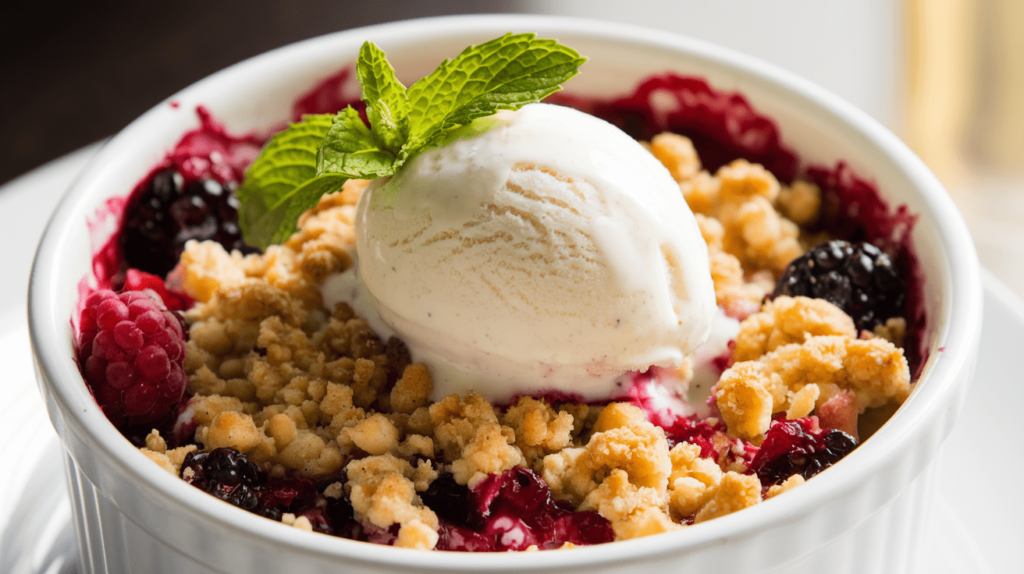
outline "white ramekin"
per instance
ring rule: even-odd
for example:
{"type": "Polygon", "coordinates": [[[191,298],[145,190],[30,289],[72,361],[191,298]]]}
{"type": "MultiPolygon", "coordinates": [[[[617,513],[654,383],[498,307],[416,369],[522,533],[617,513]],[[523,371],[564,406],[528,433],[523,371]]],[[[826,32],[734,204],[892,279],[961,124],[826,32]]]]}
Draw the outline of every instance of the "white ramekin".
{"type": "Polygon", "coordinates": [[[681,36],[605,22],[533,16],[471,16],[408,21],[343,32],[295,44],[235,65],[182,91],[139,118],[106,144],[61,202],[39,246],[29,288],[29,318],[40,383],[50,417],[64,444],[83,572],[384,572],[551,571],[566,572],[659,571],[740,573],[768,572],[903,573],[915,570],[923,550],[933,489],[933,458],[957,416],[972,373],[980,332],[982,298],[976,254],[964,223],[940,183],[905,145],[865,114],[813,84],[752,58],[681,36]],[[837,465],[789,494],[735,514],[674,533],[568,551],[508,554],[431,553],[377,546],[304,532],[253,515],[222,502],[176,479],[146,459],[109,424],[89,393],[72,359],[72,319],[79,281],[90,272],[91,253],[87,220],[109,197],[126,195],[184,132],[198,125],[193,108],[202,103],[233,131],[266,130],[287,118],[292,100],[318,80],[352,62],[362,41],[370,39],[383,48],[407,83],[468,46],[510,31],[557,38],[591,58],[568,89],[578,94],[622,95],[649,74],[671,71],[705,77],[715,88],[741,91],[757,109],[777,119],[784,138],[808,162],[830,165],[845,159],[856,173],[872,177],[888,200],[922,215],[912,235],[925,273],[931,356],[921,383],[898,413],[873,437],[837,465]]]}

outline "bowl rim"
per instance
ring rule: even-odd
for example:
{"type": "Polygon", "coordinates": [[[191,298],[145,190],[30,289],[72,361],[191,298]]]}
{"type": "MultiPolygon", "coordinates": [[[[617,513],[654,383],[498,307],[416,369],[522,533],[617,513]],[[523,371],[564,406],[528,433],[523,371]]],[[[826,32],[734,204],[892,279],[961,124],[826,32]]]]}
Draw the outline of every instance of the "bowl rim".
{"type": "Polygon", "coordinates": [[[912,436],[942,405],[980,336],[981,306],[980,266],[966,227],[950,197],[929,169],[895,136],[868,115],[820,87],[788,71],[745,54],[677,34],[630,25],[579,18],[529,15],[447,16],[401,21],[342,31],[288,45],[235,64],[189,86],[148,111],[107,142],[65,194],[46,227],[31,272],[28,307],[31,340],[44,391],[74,430],[118,465],[117,472],[181,506],[199,519],[242,534],[331,560],[341,559],[379,566],[434,570],[506,570],[537,568],[565,568],[614,563],[713,546],[791,522],[834,497],[854,490],[869,476],[901,454],[898,437],[912,436]],[[141,464],[146,458],[109,423],[98,408],[82,409],[83,401],[93,401],[58,329],[66,328],[69,318],[54,316],[52,301],[58,300],[69,286],[52,282],[72,221],[86,217],[77,198],[103,175],[103,163],[130,146],[131,135],[144,128],[158,109],[183,96],[255,70],[274,59],[292,59],[316,48],[355,38],[370,38],[386,48],[390,39],[421,41],[447,33],[502,33],[509,30],[533,31],[542,37],[560,32],[586,35],[602,40],[687,54],[760,83],[774,91],[820,109],[890,157],[916,188],[940,235],[941,247],[948,257],[950,284],[943,289],[948,320],[934,335],[940,349],[926,370],[927,386],[916,392],[871,440],[867,441],[829,472],[802,486],[795,494],[677,532],[589,547],[586,551],[530,553],[461,553],[412,551],[311,534],[265,520],[254,520],[252,514],[217,500],[177,479],[154,464],[141,464]]]}

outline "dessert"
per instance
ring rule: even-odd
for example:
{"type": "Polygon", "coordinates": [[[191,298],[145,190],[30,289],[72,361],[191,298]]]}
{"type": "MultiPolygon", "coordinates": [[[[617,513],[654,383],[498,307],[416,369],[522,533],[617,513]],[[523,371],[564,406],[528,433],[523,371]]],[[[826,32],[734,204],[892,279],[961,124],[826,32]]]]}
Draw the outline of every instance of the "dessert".
{"type": "MultiPolygon", "coordinates": [[[[775,138],[723,137],[717,146],[702,146],[742,103],[693,79],[653,78],[633,95],[634,104],[652,83],[704,90],[711,100],[730,103],[715,110],[681,110],[707,116],[692,139],[664,131],[648,108],[611,102],[574,100],[578,106],[622,125],[635,124],[670,174],[693,213],[705,243],[716,304],[711,347],[697,349],[692,359],[630,372],[623,396],[593,399],[554,394],[512,397],[497,404],[474,392],[434,397],[433,373],[397,338],[380,338],[348,303],[324,307],[320,285],[332,275],[350,269],[358,233],[356,207],[366,182],[346,177],[339,192],[320,199],[299,219],[296,232],[260,254],[229,253],[220,242],[185,242],[178,268],[167,277],[170,291],[182,290],[196,302],[184,314],[189,327],[183,366],[189,377],[189,397],[164,399],[174,418],[161,422],[127,421],[120,427],[154,462],[222,500],[292,526],[372,542],[412,547],[476,551],[546,549],[611,541],[678,529],[731,513],[787,491],[839,460],[872,431],[868,418],[885,418],[911,391],[910,369],[898,342],[908,345],[918,331],[913,285],[905,295],[904,317],[885,317],[870,333],[858,328],[851,312],[822,299],[780,294],[764,302],[788,267],[812,243],[830,233],[828,211],[844,204],[828,197],[846,183],[863,184],[842,170],[807,171],[821,183],[795,180],[796,156],[782,147],[770,121],[756,116],[756,128],[775,138]],[[734,152],[716,165],[714,151],[734,152]]],[[[118,260],[101,280],[102,285],[149,288],[118,260]]],[[[914,277],[906,236],[887,235],[885,246],[911,267],[901,277],[914,277]]],[[[871,225],[838,236],[857,241],[895,221],[885,209],[871,225]]],[[[223,171],[209,172],[223,184],[238,184],[223,171]]],[[[862,245],[839,251],[856,254],[871,250],[862,245]]],[[[79,349],[95,349],[83,335],[79,349]]]]}

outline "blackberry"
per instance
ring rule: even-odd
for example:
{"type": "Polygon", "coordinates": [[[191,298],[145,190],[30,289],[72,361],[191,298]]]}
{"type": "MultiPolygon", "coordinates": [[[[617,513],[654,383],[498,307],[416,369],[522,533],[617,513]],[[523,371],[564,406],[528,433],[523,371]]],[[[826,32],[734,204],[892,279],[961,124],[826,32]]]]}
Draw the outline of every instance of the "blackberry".
{"type": "Polygon", "coordinates": [[[228,448],[219,448],[208,453],[194,452],[187,454],[181,468],[181,477],[187,482],[235,506],[250,511],[256,511],[260,504],[260,493],[263,480],[259,468],[244,455],[236,450],[228,448]]]}
{"type": "Polygon", "coordinates": [[[257,486],[259,482],[259,468],[244,455],[232,449],[222,448],[212,451],[206,459],[205,470],[206,479],[230,486],[246,485],[251,486],[257,486]]]}
{"type": "Polygon", "coordinates": [[[419,495],[424,504],[435,512],[439,518],[457,525],[475,525],[477,521],[475,515],[469,504],[469,490],[466,486],[457,484],[452,473],[448,472],[443,472],[431,483],[426,491],[419,495]]]}
{"type": "Polygon", "coordinates": [[[237,220],[238,201],[229,188],[213,179],[201,179],[185,186],[183,175],[171,167],[154,174],[141,192],[134,198],[125,215],[121,240],[125,260],[128,266],[163,277],[174,268],[188,240],[215,240],[228,250],[239,250],[246,254],[258,251],[243,242],[237,220]]]}
{"type": "Polygon", "coordinates": [[[777,282],[773,296],[804,296],[823,299],[834,304],[851,316],[858,330],[872,330],[877,325],[884,324],[887,319],[902,316],[905,297],[903,285],[891,258],[875,246],[867,242],[852,244],[839,239],[816,246],[789,264],[777,282]]]}
{"type": "Polygon", "coordinates": [[[816,428],[816,423],[809,418],[802,418],[793,420],[774,422],[767,432],[761,445],[751,464],[751,469],[761,481],[762,485],[767,486],[781,483],[794,474],[800,474],[807,480],[837,462],[855,449],[858,442],[847,433],[836,429],[826,430],[816,428]]]}
{"type": "Polygon", "coordinates": [[[209,452],[192,452],[187,455],[181,467],[180,476],[184,481],[232,505],[279,522],[285,512],[308,517],[315,531],[355,539],[361,539],[363,532],[347,497],[327,498],[320,494],[316,482],[307,478],[295,477],[271,478],[245,455],[232,448],[219,448],[209,452]]]}

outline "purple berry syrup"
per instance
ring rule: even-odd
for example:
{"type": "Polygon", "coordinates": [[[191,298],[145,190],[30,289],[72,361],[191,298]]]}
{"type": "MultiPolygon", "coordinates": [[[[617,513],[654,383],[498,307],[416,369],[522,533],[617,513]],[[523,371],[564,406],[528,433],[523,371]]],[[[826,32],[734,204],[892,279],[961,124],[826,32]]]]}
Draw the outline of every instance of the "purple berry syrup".
{"type": "Polygon", "coordinates": [[[577,545],[590,545],[613,541],[614,535],[609,522],[594,511],[574,512],[570,504],[553,500],[547,484],[533,471],[517,467],[496,475],[491,475],[472,489],[457,484],[450,473],[442,473],[421,496],[425,504],[437,513],[440,523],[438,550],[467,552],[488,551],[520,551],[534,545],[541,549],[555,549],[568,542],[577,545]]]}
{"type": "Polygon", "coordinates": [[[783,144],[779,130],[773,120],[755,110],[742,94],[715,90],[703,78],[665,74],[647,78],[630,95],[610,100],[579,97],[557,92],[546,101],[575,108],[608,121],[636,139],[649,140],[661,132],[668,131],[689,137],[698,151],[704,168],[713,173],[720,167],[738,158],[761,164],[784,183],[790,183],[798,174],[799,159],[797,154],[783,144]],[[665,112],[655,99],[662,96],[669,96],[675,100],[675,109],[665,112]]]}

